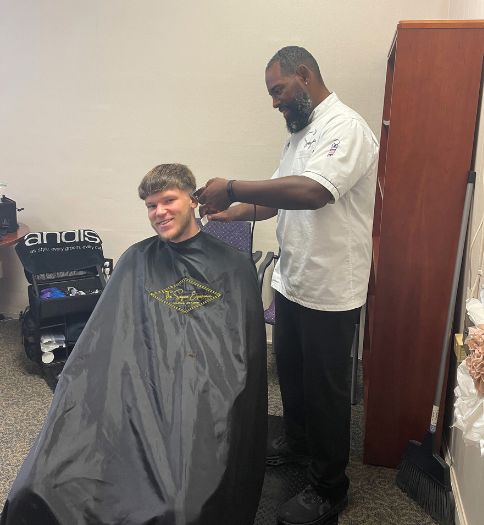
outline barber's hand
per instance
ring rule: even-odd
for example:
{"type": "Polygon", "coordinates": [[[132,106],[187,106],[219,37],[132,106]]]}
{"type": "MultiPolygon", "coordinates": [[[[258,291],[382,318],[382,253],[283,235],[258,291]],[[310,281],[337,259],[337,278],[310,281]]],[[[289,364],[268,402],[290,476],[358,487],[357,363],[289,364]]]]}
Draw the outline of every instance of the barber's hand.
{"type": "Polygon", "coordinates": [[[205,211],[203,205],[200,209],[200,215],[202,218],[205,214],[206,215],[210,221],[230,221],[234,220],[234,219],[230,210],[234,208],[230,208],[226,210],[219,212],[215,211],[209,212],[205,211]]]}
{"type": "Polygon", "coordinates": [[[225,210],[230,206],[231,202],[227,193],[227,186],[228,182],[227,179],[219,178],[213,178],[208,181],[203,192],[198,197],[198,202],[202,205],[201,212],[205,206],[207,209],[221,211],[225,210]]]}
{"type": "Polygon", "coordinates": [[[200,205],[199,207],[199,211],[200,217],[203,217],[207,215],[209,218],[213,215],[218,213],[220,211],[219,210],[208,205],[200,205]]]}

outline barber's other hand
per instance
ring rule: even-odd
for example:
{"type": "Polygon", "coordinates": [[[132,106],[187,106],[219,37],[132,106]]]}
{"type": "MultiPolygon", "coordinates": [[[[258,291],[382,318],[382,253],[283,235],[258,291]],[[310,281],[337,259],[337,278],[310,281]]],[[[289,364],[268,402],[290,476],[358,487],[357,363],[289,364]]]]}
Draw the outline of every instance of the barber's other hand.
{"type": "MultiPolygon", "coordinates": [[[[198,200],[202,206],[201,213],[204,207],[206,207],[206,209],[222,211],[227,209],[231,203],[227,193],[227,186],[228,182],[227,179],[219,178],[213,178],[206,183],[205,190],[199,195],[198,200]]],[[[211,212],[205,212],[206,214],[211,212]]]]}

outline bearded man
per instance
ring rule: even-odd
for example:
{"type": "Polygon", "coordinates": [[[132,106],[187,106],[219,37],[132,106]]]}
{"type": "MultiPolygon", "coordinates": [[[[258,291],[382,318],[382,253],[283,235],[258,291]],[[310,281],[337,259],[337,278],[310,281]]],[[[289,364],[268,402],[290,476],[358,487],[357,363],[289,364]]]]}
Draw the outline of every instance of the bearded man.
{"type": "Polygon", "coordinates": [[[378,153],[378,142],[362,117],[344,104],[325,86],[317,62],[306,49],[292,45],[279,50],[270,60],[265,71],[266,86],[274,107],[283,114],[290,136],[284,147],[279,166],[270,180],[258,181],[211,179],[199,197],[203,213],[213,220],[250,220],[255,212],[258,221],[277,215],[277,237],[281,253],[271,279],[275,294],[276,324],[274,334],[274,345],[284,412],[285,434],[269,443],[266,463],[272,466],[294,461],[308,463],[308,487],[280,508],[278,521],[287,525],[317,524],[335,516],[347,506],[349,482],[345,472],[349,457],[351,404],[350,399],[350,351],[360,308],[366,301],[372,249],[371,236],[378,153]],[[232,202],[243,203],[231,207],[232,202]]]}

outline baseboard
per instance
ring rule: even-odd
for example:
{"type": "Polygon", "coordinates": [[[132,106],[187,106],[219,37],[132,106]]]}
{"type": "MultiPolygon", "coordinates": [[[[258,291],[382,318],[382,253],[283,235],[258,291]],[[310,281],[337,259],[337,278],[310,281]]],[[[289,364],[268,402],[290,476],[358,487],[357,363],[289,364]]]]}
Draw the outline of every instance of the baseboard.
{"type": "Polygon", "coordinates": [[[443,446],[444,456],[445,460],[450,467],[450,473],[452,492],[454,497],[455,505],[455,525],[469,525],[466,517],[462,500],[460,493],[457,477],[454,468],[452,464],[452,457],[448,441],[444,436],[443,442],[443,446]]]}
{"type": "Polygon", "coordinates": [[[456,509],[455,514],[455,525],[468,525],[464,509],[462,500],[460,494],[459,488],[454,468],[451,465],[450,470],[452,490],[454,497],[456,509]]]}

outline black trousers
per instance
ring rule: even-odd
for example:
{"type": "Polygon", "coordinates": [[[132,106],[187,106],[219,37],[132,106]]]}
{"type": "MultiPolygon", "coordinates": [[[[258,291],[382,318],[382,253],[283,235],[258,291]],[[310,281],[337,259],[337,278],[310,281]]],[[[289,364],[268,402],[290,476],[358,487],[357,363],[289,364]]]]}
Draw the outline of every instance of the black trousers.
{"type": "Polygon", "coordinates": [[[360,309],[338,312],[328,312],[309,309],[290,301],[276,291],[275,299],[276,317],[274,345],[284,413],[285,432],[289,443],[296,451],[308,453],[312,458],[308,471],[309,480],[323,496],[337,500],[347,492],[349,484],[345,471],[349,458],[351,406],[350,392],[351,386],[351,371],[350,352],[360,309]]]}

